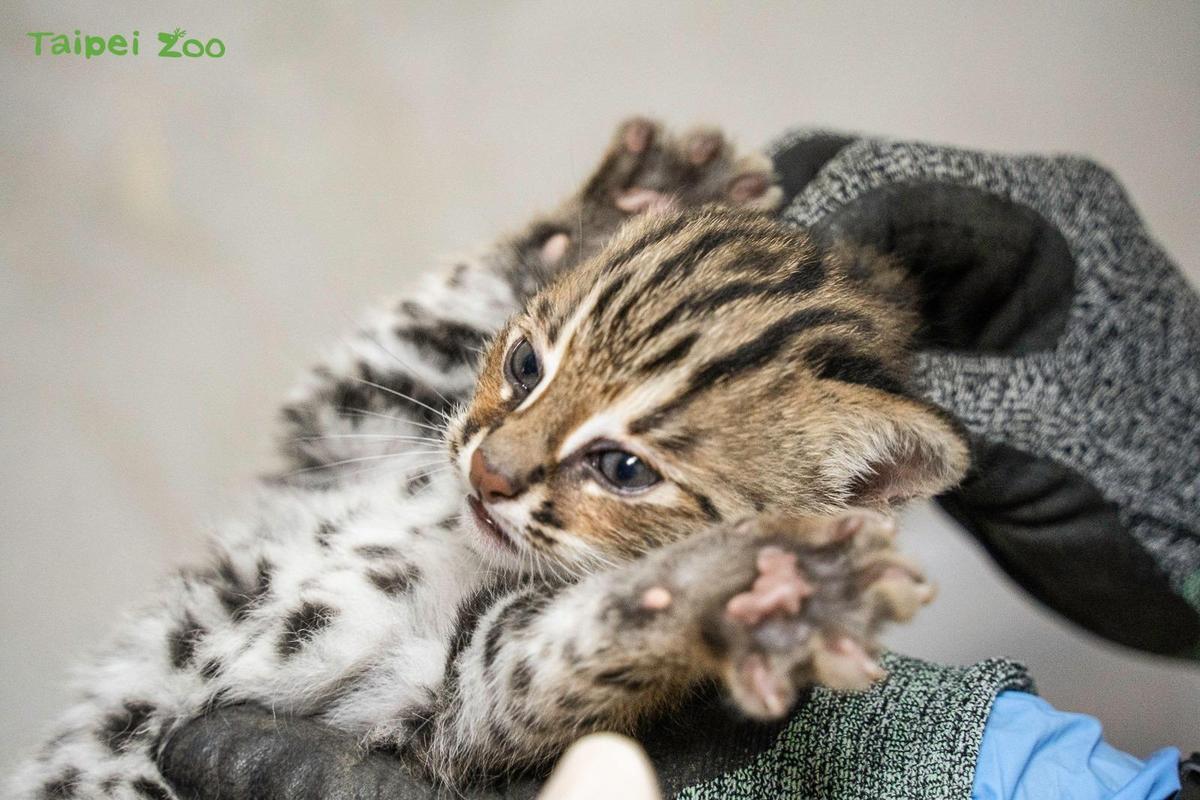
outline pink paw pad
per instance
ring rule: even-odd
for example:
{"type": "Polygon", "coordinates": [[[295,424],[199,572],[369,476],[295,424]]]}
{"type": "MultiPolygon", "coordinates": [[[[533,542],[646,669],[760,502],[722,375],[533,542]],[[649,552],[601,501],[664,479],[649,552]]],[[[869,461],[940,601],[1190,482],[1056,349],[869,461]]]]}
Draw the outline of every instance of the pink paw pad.
{"type": "Polygon", "coordinates": [[[694,133],[686,148],[687,159],[693,166],[702,166],[710,162],[716,156],[720,149],[723,141],[720,133],[694,133]]]}
{"type": "Polygon", "coordinates": [[[549,237],[542,245],[540,250],[540,254],[543,261],[548,264],[554,264],[561,260],[566,253],[570,243],[570,238],[568,234],[559,232],[549,237]]]}
{"type": "Polygon", "coordinates": [[[660,213],[673,209],[676,204],[673,198],[651,189],[636,187],[623,192],[616,197],[615,204],[619,209],[628,213],[647,213],[651,214],[660,213]]]}
{"type": "Polygon", "coordinates": [[[669,591],[663,587],[651,587],[644,592],[641,599],[641,604],[643,608],[653,611],[658,611],[663,610],[669,607],[673,599],[669,591]]]}
{"type": "Polygon", "coordinates": [[[765,194],[770,186],[770,181],[767,175],[760,174],[748,174],[737,178],[731,183],[728,194],[731,200],[736,203],[745,203],[758,198],[765,194]]]}
{"type": "Polygon", "coordinates": [[[757,567],[759,574],[750,590],[734,596],[726,603],[727,616],[752,626],[757,625],[764,619],[774,614],[781,613],[795,615],[799,613],[803,600],[814,593],[814,587],[807,582],[796,566],[797,558],[795,554],[788,553],[777,547],[769,546],[762,549],[757,556],[757,567]]]}

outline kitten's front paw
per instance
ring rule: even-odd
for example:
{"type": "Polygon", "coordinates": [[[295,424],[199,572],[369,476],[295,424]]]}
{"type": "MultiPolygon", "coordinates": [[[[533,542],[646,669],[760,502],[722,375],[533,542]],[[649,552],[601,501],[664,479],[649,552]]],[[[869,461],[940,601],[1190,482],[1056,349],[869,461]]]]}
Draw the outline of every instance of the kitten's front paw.
{"type": "Polygon", "coordinates": [[[636,116],[620,124],[602,164],[585,187],[585,195],[593,202],[611,205],[626,213],[633,214],[694,207],[710,203],[764,211],[777,209],[782,196],[770,160],[760,153],[739,155],[720,131],[709,127],[696,128],[679,136],[672,136],[656,123],[636,116]]]}
{"type": "Polygon", "coordinates": [[[765,516],[742,524],[740,531],[752,537],[747,543],[755,560],[755,580],[712,612],[704,637],[718,654],[722,675],[734,699],[747,715],[762,719],[777,718],[788,712],[800,688],[815,683],[843,690],[863,690],[886,675],[873,658],[879,649],[873,638],[884,621],[910,619],[935,593],[918,568],[892,549],[896,526],[890,518],[867,510],[853,510],[825,521],[765,516]]]}

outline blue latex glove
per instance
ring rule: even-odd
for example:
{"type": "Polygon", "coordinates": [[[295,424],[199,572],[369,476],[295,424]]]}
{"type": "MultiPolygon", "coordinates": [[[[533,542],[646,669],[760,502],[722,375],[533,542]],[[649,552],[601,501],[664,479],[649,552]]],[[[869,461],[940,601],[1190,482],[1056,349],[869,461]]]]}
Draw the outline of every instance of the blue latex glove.
{"type": "Polygon", "coordinates": [[[1180,789],[1178,774],[1179,750],[1164,747],[1144,762],[1103,742],[1100,722],[1089,716],[1058,711],[1039,697],[1021,692],[1007,691],[998,695],[986,724],[973,785],[972,800],[1164,800],[1180,789]]]}

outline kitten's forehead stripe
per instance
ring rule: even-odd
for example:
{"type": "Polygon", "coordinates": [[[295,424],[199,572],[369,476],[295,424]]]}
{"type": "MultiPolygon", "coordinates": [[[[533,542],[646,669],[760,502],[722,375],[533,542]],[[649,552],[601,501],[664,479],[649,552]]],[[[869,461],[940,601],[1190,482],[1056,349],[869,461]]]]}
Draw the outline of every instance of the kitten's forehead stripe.
{"type": "Polygon", "coordinates": [[[545,335],[550,345],[553,346],[557,343],[557,339],[564,318],[560,317],[555,317],[553,321],[547,323],[545,327],[545,335]]]}
{"type": "Polygon", "coordinates": [[[680,252],[661,261],[655,271],[642,287],[642,293],[661,288],[664,283],[677,283],[688,276],[699,262],[722,246],[730,242],[741,243],[754,240],[762,234],[759,230],[747,227],[737,227],[728,229],[704,231],[696,235],[689,241],[683,244],[680,252]]]}
{"type": "Polygon", "coordinates": [[[693,332],[680,337],[675,343],[639,367],[639,372],[643,374],[654,373],[673,366],[686,357],[699,338],[699,334],[693,332]]]}
{"type": "Polygon", "coordinates": [[[681,321],[703,317],[727,305],[741,301],[796,296],[814,292],[824,286],[828,277],[815,251],[802,240],[784,235],[766,219],[736,215],[716,225],[711,217],[682,216],[657,224],[605,265],[599,275],[609,275],[617,264],[628,268],[604,285],[588,318],[588,329],[603,339],[611,355],[638,353],[681,321]],[[664,311],[658,309],[673,294],[673,305],[664,311]],[[678,297],[689,285],[698,285],[682,298],[678,297]],[[647,316],[657,313],[657,317],[647,325],[647,316]],[[749,275],[762,275],[762,280],[747,279],[749,275]],[[645,279],[637,280],[638,273],[649,274],[645,279]]]}
{"type": "Polygon", "coordinates": [[[736,348],[723,356],[708,362],[695,373],[690,382],[689,391],[700,390],[717,381],[727,381],[745,371],[762,367],[793,339],[806,330],[829,325],[848,325],[860,329],[870,329],[872,323],[860,314],[835,307],[817,306],[802,309],[770,325],[756,338],[736,348]]]}
{"type": "Polygon", "coordinates": [[[574,425],[568,426],[566,435],[562,437],[555,456],[560,461],[568,458],[592,441],[599,439],[623,440],[628,430],[630,420],[640,417],[659,405],[676,392],[677,382],[669,372],[635,383],[618,397],[605,403],[574,425]]]}
{"type": "Polygon", "coordinates": [[[536,318],[547,321],[551,314],[552,310],[552,304],[548,296],[543,295],[538,298],[533,310],[533,314],[536,318]]]}
{"type": "Polygon", "coordinates": [[[606,287],[600,292],[591,310],[590,315],[594,322],[600,319],[613,299],[625,286],[630,281],[631,275],[628,273],[624,273],[610,281],[606,287]]]}
{"type": "Polygon", "coordinates": [[[859,352],[848,342],[825,337],[808,346],[803,357],[818,377],[866,386],[897,394],[905,394],[906,390],[901,380],[876,357],[859,352]]]}
{"type": "Polygon", "coordinates": [[[870,323],[862,315],[833,307],[820,306],[802,309],[774,323],[760,333],[758,337],[737,347],[725,355],[707,362],[693,374],[686,392],[691,395],[704,390],[717,382],[729,381],[748,371],[761,368],[780,352],[793,339],[806,330],[827,325],[847,325],[869,327],[870,323]]]}
{"type": "Polygon", "coordinates": [[[698,442],[697,437],[694,432],[686,429],[668,435],[655,437],[654,442],[656,447],[678,454],[682,454],[693,448],[698,442]]]}
{"type": "Polygon", "coordinates": [[[825,269],[817,262],[807,262],[799,265],[782,280],[775,282],[734,282],[721,287],[693,294],[679,301],[669,310],[652,323],[640,337],[640,341],[649,341],[659,336],[679,320],[710,314],[723,306],[737,301],[756,297],[791,296],[810,294],[820,288],[825,280],[825,269]]]}
{"type": "Polygon", "coordinates": [[[665,225],[652,228],[630,244],[622,251],[608,260],[602,271],[607,274],[621,267],[650,247],[674,235],[690,224],[691,220],[686,215],[681,215],[665,225]]]}
{"type": "Polygon", "coordinates": [[[818,306],[803,309],[770,325],[755,338],[704,364],[693,373],[685,390],[661,407],[632,422],[629,427],[631,432],[637,434],[648,432],[659,425],[667,418],[685,407],[700,394],[719,384],[735,379],[748,372],[759,369],[770,362],[792,339],[809,329],[830,325],[849,325],[861,330],[870,330],[870,322],[860,314],[832,307],[818,306]]]}

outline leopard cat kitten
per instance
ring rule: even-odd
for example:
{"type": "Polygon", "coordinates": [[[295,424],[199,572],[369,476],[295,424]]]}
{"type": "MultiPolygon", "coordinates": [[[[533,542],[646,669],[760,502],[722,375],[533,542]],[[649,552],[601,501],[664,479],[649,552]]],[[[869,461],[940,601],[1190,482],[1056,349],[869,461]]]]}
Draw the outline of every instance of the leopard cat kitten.
{"type": "Polygon", "coordinates": [[[148,606],[129,617],[108,649],[77,673],[78,696],[51,739],[14,779],[16,797],[175,798],[155,759],[176,725],[217,706],[254,702],[282,714],[308,715],[394,753],[414,770],[451,785],[545,762],[580,734],[599,729],[631,731],[701,681],[719,681],[746,714],[765,719],[785,715],[799,688],[814,682],[854,690],[880,677],[873,636],[883,621],[908,618],[931,594],[918,569],[893,552],[890,508],[905,499],[931,495],[957,482],[967,465],[963,439],[942,414],[903,393],[913,315],[894,302],[904,281],[886,264],[846,249],[823,249],[767,217],[780,195],[763,156],[737,157],[721,134],[706,128],[675,138],[644,119],[622,124],[596,173],[562,207],[478,256],[456,263],[417,293],[382,310],[315,372],[285,410],[288,472],[263,484],[254,510],[218,531],[208,565],[179,571],[148,606]]]}

